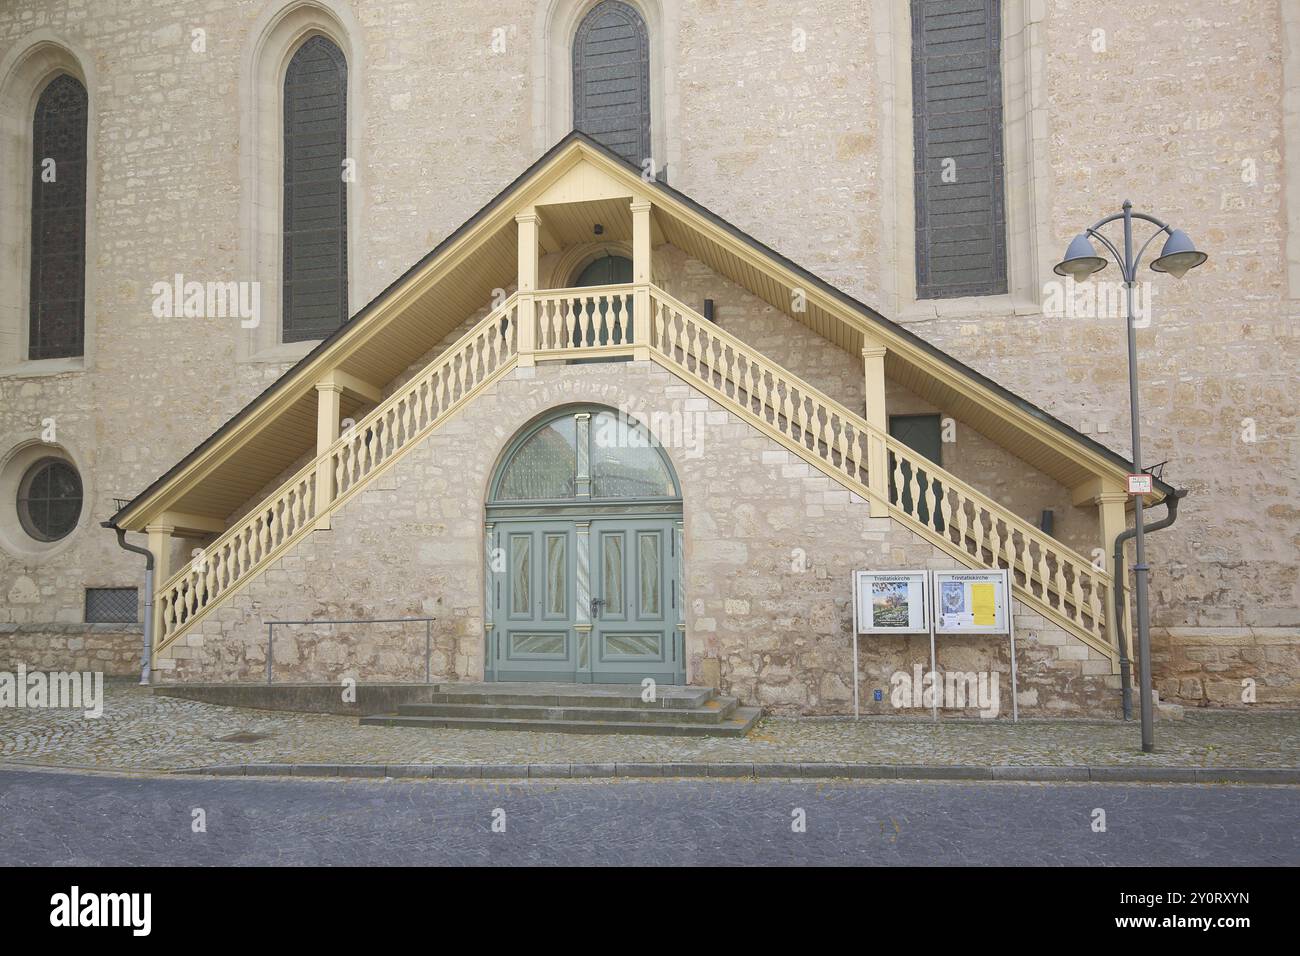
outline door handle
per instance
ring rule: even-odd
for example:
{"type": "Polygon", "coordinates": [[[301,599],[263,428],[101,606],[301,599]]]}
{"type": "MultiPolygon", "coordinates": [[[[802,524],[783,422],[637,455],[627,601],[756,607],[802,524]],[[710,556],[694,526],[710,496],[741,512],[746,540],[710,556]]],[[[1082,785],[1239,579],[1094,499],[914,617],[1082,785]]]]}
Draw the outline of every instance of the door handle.
{"type": "Polygon", "coordinates": [[[590,603],[591,604],[590,615],[593,620],[598,617],[600,607],[606,604],[606,600],[593,597],[590,603]]]}

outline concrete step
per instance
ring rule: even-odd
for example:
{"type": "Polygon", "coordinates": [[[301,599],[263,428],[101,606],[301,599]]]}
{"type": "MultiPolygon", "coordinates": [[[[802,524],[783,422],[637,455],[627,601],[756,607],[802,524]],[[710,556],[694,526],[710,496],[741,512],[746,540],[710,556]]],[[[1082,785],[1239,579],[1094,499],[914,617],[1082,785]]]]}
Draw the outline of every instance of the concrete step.
{"type": "Polygon", "coordinates": [[[581,707],[644,708],[650,710],[677,709],[696,709],[718,696],[715,688],[672,685],[661,685],[656,688],[656,699],[652,702],[642,701],[642,690],[639,684],[591,684],[519,682],[515,683],[447,683],[435,685],[428,699],[430,703],[455,704],[528,705],[550,707],[581,707]]]}
{"type": "Polygon", "coordinates": [[[472,717],[523,720],[552,720],[586,722],[599,721],[665,723],[719,724],[736,710],[738,702],[735,698],[715,698],[694,709],[642,706],[585,706],[556,706],[495,702],[490,703],[444,702],[402,704],[397,709],[398,716],[431,717],[472,717]]]}
{"type": "Polygon", "coordinates": [[[502,730],[588,734],[631,734],[677,736],[713,736],[740,737],[746,735],[760,715],[760,709],[752,707],[737,707],[729,716],[718,723],[665,723],[645,721],[510,719],[483,717],[421,716],[379,715],[360,718],[361,725],[398,727],[502,730]]]}

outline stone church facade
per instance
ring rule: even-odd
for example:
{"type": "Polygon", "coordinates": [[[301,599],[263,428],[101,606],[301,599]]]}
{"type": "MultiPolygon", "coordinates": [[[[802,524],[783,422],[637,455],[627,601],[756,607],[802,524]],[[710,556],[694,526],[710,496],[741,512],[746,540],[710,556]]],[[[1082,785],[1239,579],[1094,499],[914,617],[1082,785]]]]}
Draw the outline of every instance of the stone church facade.
{"type": "MultiPolygon", "coordinates": [[[[1143,268],[1139,328],[1145,465],[1166,461],[1148,501],[1150,522],[1184,489],[1175,524],[1149,536],[1155,683],[1162,697],[1190,705],[1243,706],[1243,681],[1264,707],[1300,700],[1300,589],[1294,398],[1300,266],[1300,12],[1276,0],[1166,5],[1019,0],[839,0],[798,6],[761,0],[507,0],[413,4],[376,0],[178,0],[162,10],[110,0],[12,0],[0,23],[0,669],[73,667],[138,674],[146,597],[143,558],[117,539],[150,550],[155,567],[151,666],[156,682],[640,678],[708,684],[779,713],[838,714],[853,709],[851,571],[1007,567],[1013,576],[1022,711],[1114,715],[1132,628],[1114,608],[1113,541],[1133,518],[1122,484],[1129,450],[1124,324],[1112,266],[1078,289],[1051,271],[1073,236],[1127,200],[1193,235],[1211,259],[1181,280],[1143,268]],[[267,653],[268,621],[351,621],[281,628],[267,653]]],[[[859,638],[864,709],[889,713],[889,675],[929,661],[925,636],[859,638]]],[[[941,648],[944,668],[1010,673],[1005,638],[964,638],[941,648]]]]}

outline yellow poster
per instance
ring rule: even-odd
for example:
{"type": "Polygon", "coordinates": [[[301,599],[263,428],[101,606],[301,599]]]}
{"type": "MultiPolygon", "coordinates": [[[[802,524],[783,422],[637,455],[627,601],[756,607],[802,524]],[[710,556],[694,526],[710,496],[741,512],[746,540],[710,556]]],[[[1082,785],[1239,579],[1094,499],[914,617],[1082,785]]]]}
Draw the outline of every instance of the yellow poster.
{"type": "Polygon", "coordinates": [[[996,624],[996,585],[992,583],[971,583],[970,589],[971,608],[974,626],[991,627],[996,624]]]}

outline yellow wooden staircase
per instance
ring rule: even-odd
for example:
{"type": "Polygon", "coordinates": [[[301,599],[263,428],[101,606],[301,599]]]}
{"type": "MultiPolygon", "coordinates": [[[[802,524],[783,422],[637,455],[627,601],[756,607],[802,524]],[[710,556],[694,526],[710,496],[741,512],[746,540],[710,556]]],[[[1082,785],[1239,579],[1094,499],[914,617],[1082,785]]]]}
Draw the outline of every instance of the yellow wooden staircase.
{"type": "Polygon", "coordinates": [[[559,359],[627,356],[663,366],[857,495],[971,568],[1010,568],[1017,596],[1034,611],[1113,659],[1118,655],[1107,622],[1112,583],[1106,571],[921,456],[651,284],[515,293],[315,458],[210,543],[195,560],[160,585],[155,608],[155,653],[163,650],[262,571],[486,387],[520,363],[559,359]]]}

